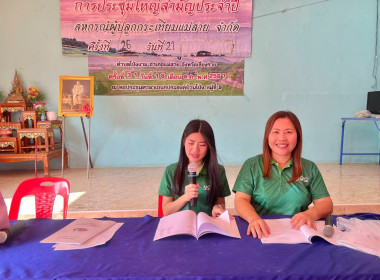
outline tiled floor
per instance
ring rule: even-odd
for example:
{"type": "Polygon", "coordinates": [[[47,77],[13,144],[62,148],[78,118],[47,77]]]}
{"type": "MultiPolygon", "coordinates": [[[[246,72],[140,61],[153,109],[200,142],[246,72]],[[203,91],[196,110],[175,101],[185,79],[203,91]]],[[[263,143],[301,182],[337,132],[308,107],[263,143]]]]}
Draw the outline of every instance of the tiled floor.
{"type": "MultiPolygon", "coordinates": [[[[64,169],[64,177],[70,181],[71,187],[68,218],[76,218],[81,216],[94,217],[125,217],[151,215],[156,215],[157,203],[157,190],[165,167],[128,167],[124,168],[98,168],[90,169],[90,178],[87,180],[87,169],[64,169]]],[[[340,214],[360,212],[369,212],[380,213],[380,166],[375,163],[360,163],[356,164],[318,164],[334,203],[334,214],[340,214]]],[[[34,170],[11,170],[9,171],[0,171],[0,189],[9,207],[11,198],[19,183],[23,180],[34,177],[34,170]]],[[[241,166],[237,165],[225,165],[228,180],[231,188],[232,188],[241,166]]],[[[34,212],[33,198],[28,199],[22,202],[20,214],[27,218],[34,212]]],[[[233,213],[233,204],[234,194],[226,199],[227,206],[233,213]]],[[[61,170],[51,170],[51,176],[61,177],[61,170]]],[[[59,206],[60,198],[56,202],[57,206],[54,210],[58,212],[61,210],[59,206]]],[[[37,175],[43,176],[41,169],[37,175]]]]}

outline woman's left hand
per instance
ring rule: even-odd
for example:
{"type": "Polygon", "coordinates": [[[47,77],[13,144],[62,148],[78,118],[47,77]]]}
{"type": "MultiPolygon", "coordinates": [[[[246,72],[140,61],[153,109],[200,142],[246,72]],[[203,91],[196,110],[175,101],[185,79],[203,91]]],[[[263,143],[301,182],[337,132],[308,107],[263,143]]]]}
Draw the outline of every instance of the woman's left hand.
{"type": "MultiPolygon", "coordinates": [[[[215,218],[219,216],[226,211],[225,209],[220,206],[222,205],[217,204],[215,205],[214,206],[212,210],[212,217],[215,218]]],[[[235,218],[229,213],[230,220],[232,220],[235,218]]]]}
{"type": "Polygon", "coordinates": [[[330,197],[326,197],[314,200],[313,201],[314,206],[303,212],[294,215],[291,220],[291,227],[295,229],[299,229],[302,225],[306,224],[309,228],[317,229],[315,223],[315,221],[325,217],[333,212],[333,203],[330,197]]]}
{"type": "Polygon", "coordinates": [[[301,212],[296,214],[290,219],[291,227],[297,230],[303,225],[305,224],[310,228],[317,229],[316,227],[314,218],[305,211],[306,212],[301,212]]]}
{"type": "Polygon", "coordinates": [[[222,205],[216,204],[213,206],[212,213],[212,217],[214,218],[222,214],[225,210],[225,209],[220,206],[222,205]]]}

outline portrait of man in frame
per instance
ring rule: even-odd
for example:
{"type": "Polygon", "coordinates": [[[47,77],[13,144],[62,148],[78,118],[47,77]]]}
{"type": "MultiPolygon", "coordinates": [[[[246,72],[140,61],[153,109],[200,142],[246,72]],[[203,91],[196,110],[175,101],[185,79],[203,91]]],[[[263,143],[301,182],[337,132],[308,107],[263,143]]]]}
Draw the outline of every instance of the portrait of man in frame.
{"type": "MultiPolygon", "coordinates": [[[[84,116],[87,114],[83,110],[84,106],[90,106],[90,108],[93,108],[94,89],[94,77],[90,76],[60,76],[59,93],[59,101],[58,116],[84,116]]],[[[93,111],[92,109],[89,116],[93,116],[93,111]]]]}

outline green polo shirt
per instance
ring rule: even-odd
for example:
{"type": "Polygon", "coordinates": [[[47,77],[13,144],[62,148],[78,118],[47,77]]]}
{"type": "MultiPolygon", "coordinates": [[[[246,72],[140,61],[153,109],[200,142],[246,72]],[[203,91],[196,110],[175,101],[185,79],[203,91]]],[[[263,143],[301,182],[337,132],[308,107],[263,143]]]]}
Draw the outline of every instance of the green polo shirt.
{"type": "Polygon", "coordinates": [[[233,192],[237,191],[242,192],[251,196],[251,203],[257,213],[265,215],[292,215],[306,210],[313,200],[329,196],[327,189],[319,170],[313,162],[302,158],[301,160],[303,169],[302,175],[297,181],[290,183],[286,183],[292,176],[292,160],[282,170],[273,159],[271,163],[271,178],[267,179],[263,177],[263,162],[262,155],[258,155],[245,161],[239,173],[234,185],[233,192]]]}
{"type": "MultiPolygon", "coordinates": [[[[200,212],[204,212],[211,216],[212,209],[214,205],[208,205],[207,201],[210,188],[207,183],[207,166],[204,165],[200,171],[197,175],[196,179],[196,183],[199,184],[199,192],[197,200],[197,207],[191,207],[189,202],[185,204],[185,206],[180,210],[194,210],[197,214],[200,212]]],[[[172,187],[174,175],[176,168],[178,163],[174,163],[166,167],[158,192],[158,194],[167,197],[173,197],[172,191],[172,187]]],[[[228,197],[231,193],[226,176],[224,167],[221,165],[219,165],[219,175],[220,193],[220,197],[228,197]]],[[[183,194],[185,190],[185,186],[189,184],[189,179],[187,178],[184,183],[182,187],[183,194]]],[[[178,196],[174,196],[174,201],[180,197],[178,196]]]]}

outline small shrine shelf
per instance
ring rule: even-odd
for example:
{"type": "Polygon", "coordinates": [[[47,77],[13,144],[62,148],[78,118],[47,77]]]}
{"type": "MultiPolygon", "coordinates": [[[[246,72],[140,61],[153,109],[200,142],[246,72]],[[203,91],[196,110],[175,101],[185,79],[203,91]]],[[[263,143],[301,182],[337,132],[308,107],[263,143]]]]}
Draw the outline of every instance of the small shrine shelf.
{"type": "MultiPolygon", "coordinates": [[[[7,153],[4,152],[0,153],[0,162],[7,163],[18,162],[31,161],[35,161],[35,160],[44,162],[43,163],[44,169],[44,176],[50,176],[50,166],[49,161],[55,158],[61,158],[62,156],[62,149],[55,149],[57,150],[47,152],[47,153],[43,152],[39,152],[35,155],[34,151],[29,153],[15,153],[11,152],[7,153]]],[[[67,149],[65,149],[64,156],[64,168],[68,168],[68,153],[67,149]]]]}
{"type": "Polygon", "coordinates": [[[50,176],[49,164],[51,159],[64,157],[62,160],[62,169],[68,167],[68,149],[62,150],[63,145],[62,138],[62,120],[38,121],[36,112],[33,109],[33,104],[28,102],[26,90],[16,70],[12,85],[12,89],[5,100],[5,103],[0,104],[0,128],[1,132],[0,143],[0,163],[6,163],[32,161],[42,161],[43,163],[45,176],[50,176]],[[55,144],[54,135],[54,130],[59,129],[60,135],[60,140],[55,144]],[[22,117],[18,117],[18,121],[12,120],[14,116],[13,112],[22,117]]]}

